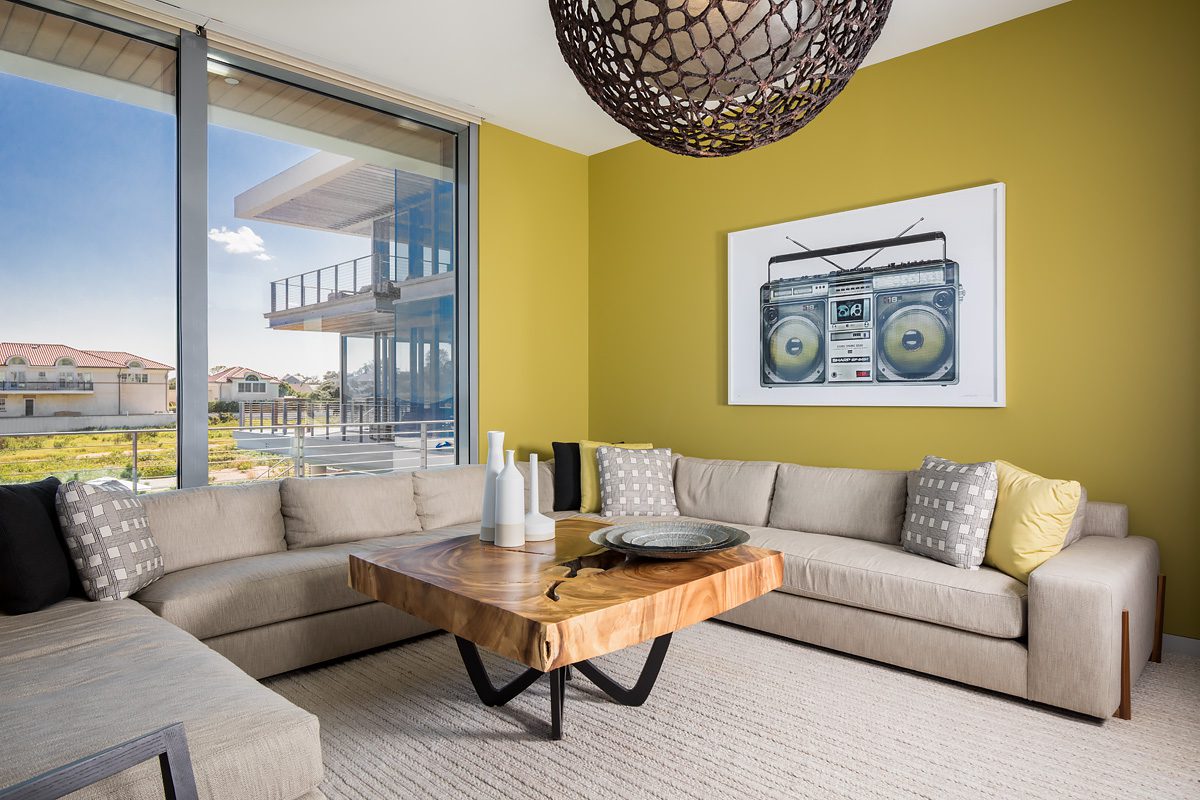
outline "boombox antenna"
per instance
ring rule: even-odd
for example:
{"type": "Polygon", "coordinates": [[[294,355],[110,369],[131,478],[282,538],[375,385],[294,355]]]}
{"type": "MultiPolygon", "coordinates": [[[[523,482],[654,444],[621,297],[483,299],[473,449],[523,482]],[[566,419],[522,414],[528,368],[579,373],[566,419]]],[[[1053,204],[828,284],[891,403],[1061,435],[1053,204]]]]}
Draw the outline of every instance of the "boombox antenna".
{"type": "MultiPolygon", "coordinates": [[[[881,247],[869,255],[862,261],[853,268],[855,269],[859,269],[885,249],[881,247]]],[[[902,237],[923,221],[924,221],[925,217],[920,217],[919,219],[900,232],[895,238],[902,237]]]]}
{"type": "MultiPolygon", "coordinates": [[[[840,271],[845,271],[845,268],[825,256],[820,256],[820,258],[833,266],[840,271]]],[[[812,252],[812,249],[790,237],[785,235],[784,237],[799,247],[807,251],[812,252]]]]}

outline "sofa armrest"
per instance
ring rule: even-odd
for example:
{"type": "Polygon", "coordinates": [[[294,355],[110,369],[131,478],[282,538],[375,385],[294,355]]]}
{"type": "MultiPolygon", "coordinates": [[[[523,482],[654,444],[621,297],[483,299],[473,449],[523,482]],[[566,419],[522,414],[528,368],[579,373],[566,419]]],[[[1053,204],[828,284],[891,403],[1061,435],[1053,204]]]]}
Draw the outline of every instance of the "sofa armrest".
{"type": "Polygon", "coordinates": [[[1123,610],[1129,610],[1131,679],[1135,681],[1150,654],[1153,642],[1159,557],[1157,543],[1145,537],[1113,538],[1089,535],[1048,560],[1031,574],[1028,589],[1029,699],[1103,718],[1113,715],[1121,700],[1121,618],[1123,610]]]}

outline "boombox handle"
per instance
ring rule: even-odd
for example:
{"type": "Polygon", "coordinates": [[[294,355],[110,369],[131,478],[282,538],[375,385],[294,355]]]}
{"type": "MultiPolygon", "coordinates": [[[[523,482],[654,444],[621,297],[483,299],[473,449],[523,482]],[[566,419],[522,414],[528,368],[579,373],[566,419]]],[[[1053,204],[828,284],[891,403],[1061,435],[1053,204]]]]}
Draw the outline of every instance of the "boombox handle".
{"type": "Polygon", "coordinates": [[[890,247],[936,241],[942,241],[943,260],[948,260],[947,240],[943,231],[933,232],[838,246],[817,250],[774,256],[768,260],[768,283],[772,283],[771,269],[775,264],[807,260],[868,250],[879,250],[890,247]]]}

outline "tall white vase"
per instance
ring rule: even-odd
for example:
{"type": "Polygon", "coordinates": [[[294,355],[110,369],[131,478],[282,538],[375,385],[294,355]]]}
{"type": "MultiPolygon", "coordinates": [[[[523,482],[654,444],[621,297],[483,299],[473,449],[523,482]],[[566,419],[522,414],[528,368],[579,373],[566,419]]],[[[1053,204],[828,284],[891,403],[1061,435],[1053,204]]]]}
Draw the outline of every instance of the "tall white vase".
{"type": "Polygon", "coordinates": [[[545,541],[555,538],[555,524],[554,520],[540,512],[538,457],[537,453],[531,453],[529,462],[530,466],[530,473],[529,510],[525,517],[525,540],[530,541],[545,541]]]}
{"type": "Polygon", "coordinates": [[[503,547],[518,547],[525,543],[524,479],[515,462],[515,450],[507,450],[505,467],[496,480],[496,508],[495,545],[503,547]]]}
{"type": "Polygon", "coordinates": [[[496,481],[504,466],[503,457],[503,451],[504,431],[489,431],[487,435],[488,443],[488,452],[485,470],[480,539],[486,542],[491,542],[495,540],[496,527],[496,481]]]}

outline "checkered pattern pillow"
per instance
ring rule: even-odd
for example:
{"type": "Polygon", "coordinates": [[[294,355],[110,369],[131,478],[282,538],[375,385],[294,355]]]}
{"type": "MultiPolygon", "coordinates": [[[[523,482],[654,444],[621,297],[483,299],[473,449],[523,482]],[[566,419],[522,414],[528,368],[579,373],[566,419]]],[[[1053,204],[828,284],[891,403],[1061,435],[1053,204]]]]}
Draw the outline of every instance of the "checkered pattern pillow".
{"type": "Polygon", "coordinates": [[[995,462],[962,464],[927,455],[920,470],[910,476],[906,513],[902,531],[902,545],[905,550],[966,569],[977,569],[983,560],[997,494],[997,476],[995,462]]]}
{"type": "Polygon", "coordinates": [[[615,447],[600,447],[596,450],[601,492],[602,516],[679,516],[672,479],[672,452],[667,448],[631,450],[615,447]]]}
{"type": "Polygon", "coordinates": [[[86,595],[93,600],[122,600],[164,575],[164,566],[160,551],[151,534],[143,506],[132,491],[118,483],[96,485],[71,480],[58,488],[56,506],[62,531],[86,595]]]}

